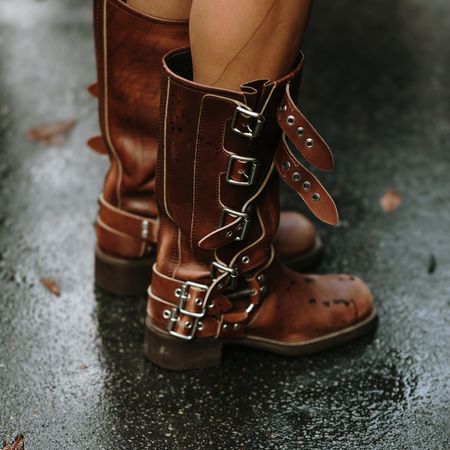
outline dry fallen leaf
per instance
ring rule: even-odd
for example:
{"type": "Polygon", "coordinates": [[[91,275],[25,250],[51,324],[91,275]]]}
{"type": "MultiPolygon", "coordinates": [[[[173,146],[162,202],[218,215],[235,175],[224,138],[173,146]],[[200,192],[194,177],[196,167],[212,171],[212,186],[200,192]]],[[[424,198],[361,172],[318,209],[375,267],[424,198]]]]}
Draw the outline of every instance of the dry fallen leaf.
{"type": "Polygon", "coordinates": [[[54,123],[44,124],[39,126],[31,129],[26,133],[26,136],[29,140],[37,142],[41,142],[48,145],[55,145],[55,146],[64,144],[64,140],[65,136],[74,126],[76,122],[73,120],[61,120],[63,121],[52,122],[54,123]]]}
{"type": "Polygon", "coordinates": [[[384,211],[384,212],[389,213],[395,210],[400,206],[402,202],[402,198],[399,193],[394,190],[390,189],[385,192],[385,194],[380,198],[379,202],[381,207],[384,211]]]}
{"type": "Polygon", "coordinates": [[[54,295],[59,297],[61,293],[61,291],[59,285],[53,280],[49,278],[41,278],[40,280],[41,284],[45,287],[54,295]]]}
{"type": "Polygon", "coordinates": [[[10,444],[9,444],[4,441],[3,444],[3,449],[1,450],[24,450],[24,436],[22,435],[18,435],[20,436],[17,436],[14,442],[10,444]]]}

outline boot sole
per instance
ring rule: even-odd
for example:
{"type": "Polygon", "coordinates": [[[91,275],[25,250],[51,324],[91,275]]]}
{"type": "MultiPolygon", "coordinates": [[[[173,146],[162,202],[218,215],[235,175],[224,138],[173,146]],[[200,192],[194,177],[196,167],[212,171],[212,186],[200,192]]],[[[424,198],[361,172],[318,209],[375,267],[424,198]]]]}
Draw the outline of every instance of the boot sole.
{"type": "Polygon", "coordinates": [[[155,256],[136,259],[126,259],[104,253],[97,245],[95,251],[95,282],[98,287],[106,293],[118,296],[136,296],[145,294],[151,282],[152,272],[152,267],[155,261],[155,256]]]}
{"type": "Polygon", "coordinates": [[[151,325],[147,316],[145,329],[144,348],[145,356],[156,365],[165,369],[176,370],[196,369],[219,366],[221,362],[223,344],[246,346],[286,356],[304,356],[320,352],[352,340],[370,332],[376,328],[378,317],[375,309],[368,318],[357,324],[332,334],[305,342],[295,344],[291,343],[283,343],[250,335],[240,339],[224,341],[211,338],[199,340],[185,341],[167,334],[151,325]]]}

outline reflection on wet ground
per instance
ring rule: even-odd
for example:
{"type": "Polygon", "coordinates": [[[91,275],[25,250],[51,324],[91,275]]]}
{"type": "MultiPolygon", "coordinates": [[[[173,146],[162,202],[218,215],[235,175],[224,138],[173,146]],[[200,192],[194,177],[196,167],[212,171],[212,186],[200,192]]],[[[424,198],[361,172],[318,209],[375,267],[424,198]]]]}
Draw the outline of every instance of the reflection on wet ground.
{"type": "MultiPolygon", "coordinates": [[[[24,432],[28,449],[109,449],[113,448],[184,449],[449,449],[450,378],[449,361],[450,256],[447,225],[450,218],[448,137],[450,129],[447,74],[449,70],[450,6],[446,0],[383,0],[373,3],[324,0],[315,6],[305,50],[307,61],[301,104],[335,150],[337,170],[326,179],[341,209],[342,223],[337,229],[320,228],[327,247],[326,259],[316,270],[320,272],[344,270],[364,277],[373,288],[381,318],[377,333],[342,348],[302,359],[288,359],[248,349],[227,348],[221,368],[183,373],[166,372],[145,361],[142,354],[144,299],[117,299],[105,295],[93,288],[93,220],[106,160],[85,150],[84,141],[97,129],[96,106],[84,89],[95,77],[89,1],[23,0],[21,4],[0,0],[0,49],[3,62],[0,73],[0,260],[2,295],[0,305],[0,440],[24,432]],[[48,147],[27,141],[23,136],[30,127],[60,119],[76,119],[77,123],[62,147],[48,147]],[[402,195],[403,204],[393,214],[382,213],[377,201],[389,187],[402,195]],[[43,277],[53,278],[62,290],[59,297],[50,294],[38,281],[43,277]]],[[[282,202],[288,207],[301,208],[294,196],[285,191],[282,202]]]]}

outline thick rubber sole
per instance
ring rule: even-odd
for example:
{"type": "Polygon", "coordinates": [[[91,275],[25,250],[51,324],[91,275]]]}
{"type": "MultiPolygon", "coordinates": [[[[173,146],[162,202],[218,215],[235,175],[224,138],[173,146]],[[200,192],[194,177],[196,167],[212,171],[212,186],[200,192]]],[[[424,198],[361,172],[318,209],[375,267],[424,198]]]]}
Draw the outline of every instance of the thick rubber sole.
{"type": "Polygon", "coordinates": [[[345,343],[370,332],[376,327],[378,318],[375,309],[370,317],[355,325],[323,337],[300,343],[283,343],[254,336],[246,336],[245,338],[225,341],[216,339],[195,339],[187,341],[169,335],[165,332],[152,326],[147,316],[145,331],[144,346],[145,356],[156,365],[163,368],[177,371],[212,367],[220,365],[222,354],[223,344],[246,346],[286,356],[304,356],[320,352],[345,343]]]}
{"type": "Polygon", "coordinates": [[[144,295],[147,291],[148,287],[151,283],[152,267],[155,261],[154,256],[136,259],[127,259],[109,255],[105,253],[97,246],[95,250],[95,281],[97,286],[109,294],[120,296],[131,296],[144,295]]]}

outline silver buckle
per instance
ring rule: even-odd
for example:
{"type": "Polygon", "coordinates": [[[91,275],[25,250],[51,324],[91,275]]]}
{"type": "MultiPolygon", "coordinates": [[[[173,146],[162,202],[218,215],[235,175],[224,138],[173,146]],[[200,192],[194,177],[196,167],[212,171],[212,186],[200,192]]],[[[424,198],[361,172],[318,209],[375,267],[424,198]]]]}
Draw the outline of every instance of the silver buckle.
{"type": "Polygon", "coordinates": [[[205,305],[203,305],[203,309],[201,313],[196,313],[183,309],[190,296],[189,291],[191,287],[193,287],[206,292],[209,286],[189,281],[181,287],[180,291],[177,295],[180,299],[178,305],[172,309],[172,310],[167,329],[170,335],[186,340],[190,340],[193,339],[197,330],[199,319],[205,315],[206,311],[205,305]],[[173,330],[179,320],[180,314],[185,315],[193,319],[189,335],[184,335],[173,330]]]}
{"type": "Polygon", "coordinates": [[[231,279],[230,286],[229,286],[232,290],[236,287],[238,275],[236,268],[231,268],[229,267],[213,261],[211,265],[211,279],[214,280],[218,277],[218,272],[220,271],[225,272],[229,274],[231,279]]]}
{"type": "Polygon", "coordinates": [[[240,234],[233,240],[240,241],[244,240],[246,236],[251,222],[251,218],[249,214],[237,211],[227,208],[223,208],[219,225],[219,228],[222,228],[224,226],[226,214],[232,217],[238,218],[238,217],[243,219],[243,223],[241,225],[240,234]]]}
{"type": "Polygon", "coordinates": [[[259,136],[261,132],[262,126],[264,123],[265,119],[263,115],[241,106],[237,106],[234,113],[231,125],[232,131],[243,136],[251,139],[255,138],[259,136]],[[239,119],[240,121],[241,116],[248,120],[249,122],[246,126],[247,130],[242,130],[237,126],[239,119]]]}
{"type": "Polygon", "coordinates": [[[230,155],[229,160],[226,176],[226,181],[230,184],[242,186],[251,186],[254,182],[257,170],[259,166],[259,161],[255,158],[245,157],[233,154],[234,155],[230,155]],[[243,175],[247,177],[247,181],[236,181],[231,178],[232,174],[232,170],[234,161],[238,161],[248,163],[250,163],[250,169],[249,173],[243,171],[243,175]]]}

